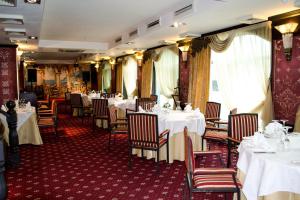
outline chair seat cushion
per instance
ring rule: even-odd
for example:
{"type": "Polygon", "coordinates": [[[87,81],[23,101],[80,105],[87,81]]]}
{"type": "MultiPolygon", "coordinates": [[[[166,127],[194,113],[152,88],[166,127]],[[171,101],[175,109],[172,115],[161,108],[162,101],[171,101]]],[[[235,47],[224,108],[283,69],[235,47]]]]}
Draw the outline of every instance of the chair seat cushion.
{"type": "MultiPolygon", "coordinates": [[[[194,178],[194,187],[198,189],[210,189],[214,190],[221,189],[235,189],[237,188],[232,175],[230,174],[213,174],[215,175],[209,174],[205,174],[207,175],[195,175],[194,178]]],[[[238,187],[240,188],[241,187],[241,183],[236,179],[238,187]]]]}
{"type": "Polygon", "coordinates": [[[113,129],[112,128],[112,133],[115,134],[127,134],[128,132],[128,128],[124,126],[125,127],[117,127],[113,129]]]}
{"type": "Polygon", "coordinates": [[[54,126],[55,123],[54,122],[53,118],[41,118],[40,120],[39,118],[38,125],[41,126],[54,126]]]}
{"type": "Polygon", "coordinates": [[[222,140],[226,140],[228,136],[227,132],[213,131],[207,131],[204,137],[206,139],[222,140]]]}
{"type": "Polygon", "coordinates": [[[232,168],[215,168],[211,167],[211,168],[206,167],[204,168],[195,168],[194,173],[195,174],[200,174],[198,175],[203,174],[234,174],[237,172],[232,168]]]}

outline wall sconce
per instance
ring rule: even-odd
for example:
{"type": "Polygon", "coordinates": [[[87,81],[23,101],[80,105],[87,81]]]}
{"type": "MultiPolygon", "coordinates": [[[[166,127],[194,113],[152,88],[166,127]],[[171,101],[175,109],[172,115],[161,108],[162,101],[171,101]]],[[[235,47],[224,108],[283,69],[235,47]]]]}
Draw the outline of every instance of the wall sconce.
{"type": "Polygon", "coordinates": [[[94,66],[94,68],[95,66],[97,73],[100,66],[98,61],[97,61],[94,66]]]}
{"type": "Polygon", "coordinates": [[[298,23],[286,23],[288,24],[284,24],[277,26],[275,26],[275,30],[276,28],[282,35],[283,45],[284,49],[284,53],[287,61],[290,61],[291,59],[292,50],[293,42],[293,33],[296,29],[298,25],[298,23]]]}
{"type": "Polygon", "coordinates": [[[114,66],[116,63],[116,62],[115,58],[111,58],[110,57],[109,62],[111,65],[112,70],[114,70],[114,66]]]}
{"type": "Polygon", "coordinates": [[[136,51],[135,56],[137,60],[137,64],[139,68],[140,67],[142,66],[143,54],[142,52],[137,52],[136,51]]]}
{"type": "Polygon", "coordinates": [[[182,59],[185,63],[187,60],[187,56],[189,48],[189,46],[190,45],[186,44],[182,46],[180,46],[178,47],[182,53],[182,59]]]}

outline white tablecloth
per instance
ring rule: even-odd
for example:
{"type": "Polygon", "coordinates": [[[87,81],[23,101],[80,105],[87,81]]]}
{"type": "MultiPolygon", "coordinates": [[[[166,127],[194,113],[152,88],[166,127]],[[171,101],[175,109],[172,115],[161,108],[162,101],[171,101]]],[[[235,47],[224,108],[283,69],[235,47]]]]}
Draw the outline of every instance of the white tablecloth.
{"type": "MultiPolygon", "coordinates": [[[[265,196],[278,192],[287,192],[300,194],[300,136],[298,135],[289,135],[290,143],[286,149],[279,145],[279,139],[271,138],[266,140],[276,152],[274,153],[254,153],[252,148],[248,146],[246,140],[242,141],[239,147],[239,158],[237,166],[243,175],[243,192],[247,199],[248,200],[257,200],[258,197],[265,196]],[[299,163],[295,163],[297,160],[299,163]]],[[[300,195],[292,195],[296,197],[300,195]]]]}
{"type": "MultiPolygon", "coordinates": [[[[188,130],[193,142],[193,146],[195,151],[200,151],[202,147],[201,146],[201,137],[205,130],[205,120],[204,116],[201,112],[200,115],[195,116],[193,112],[187,113],[188,112],[169,110],[169,113],[162,114],[158,114],[159,132],[161,132],[166,129],[170,129],[169,140],[169,163],[173,163],[174,160],[184,161],[184,136],[183,131],[185,126],[187,126],[188,130]]],[[[144,151],[144,155],[145,155],[147,159],[154,158],[156,159],[156,153],[152,151],[144,151]]],[[[162,147],[160,150],[160,160],[166,160],[166,147],[162,147]]],[[[138,156],[141,156],[141,150],[134,149],[132,154],[138,154],[138,156]]]]}
{"type": "MultiPolygon", "coordinates": [[[[22,111],[18,111],[17,113],[17,117],[18,121],[17,129],[19,140],[19,144],[30,144],[39,145],[43,144],[42,140],[37,123],[36,115],[35,111],[29,112],[22,111]]],[[[4,115],[0,114],[0,118],[5,127],[4,135],[4,139],[9,145],[9,131],[5,116],[4,115]]]]}

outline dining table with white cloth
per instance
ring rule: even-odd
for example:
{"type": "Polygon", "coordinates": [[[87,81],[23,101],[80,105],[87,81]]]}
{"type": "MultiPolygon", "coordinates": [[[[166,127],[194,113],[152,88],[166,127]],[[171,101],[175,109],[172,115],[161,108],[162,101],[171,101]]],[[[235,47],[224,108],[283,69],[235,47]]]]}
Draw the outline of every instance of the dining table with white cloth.
{"type": "MultiPolygon", "coordinates": [[[[28,144],[39,145],[43,144],[43,143],[37,123],[37,117],[34,108],[30,110],[22,109],[18,109],[17,112],[17,129],[19,144],[28,144]]],[[[9,146],[9,130],[6,118],[3,114],[0,114],[0,118],[5,128],[3,138],[4,136],[4,139],[7,143],[9,146]]]]}
{"type": "Polygon", "coordinates": [[[255,145],[253,141],[255,136],[243,139],[238,149],[239,153],[239,157],[237,165],[238,169],[238,177],[243,184],[242,190],[243,194],[242,199],[253,200],[300,200],[300,134],[292,133],[287,136],[288,139],[284,140],[279,137],[271,138],[267,138],[264,136],[262,145],[255,145]]]}
{"type": "MultiPolygon", "coordinates": [[[[193,142],[193,146],[195,151],[201,151],[201,137],[204,133],[206,124],[204,115],[202,113],[193,111],[187,112],[179,110],[172,110],[166,109],[158,114],[157,112],[158,118],[158,125],[159,133],[167,129],[171,130],[170,131],[169,136],[169,163],[173,163],[174,160],[184,161],[185,158],[184,153],[184,135],[183,131],[185,126],[187,127],[190,136],[193,142]]],[[[156,152],[148,150],[144,150],[144,155],[147,159],[154,158],[156,159],[156,152]]],[[[166,160],[166,144],[160,150],[160,160],[166,160]]],[[[138,156],[141,156],[141,149],[133,149],[133,154],[138,154],[138,156]]]]}

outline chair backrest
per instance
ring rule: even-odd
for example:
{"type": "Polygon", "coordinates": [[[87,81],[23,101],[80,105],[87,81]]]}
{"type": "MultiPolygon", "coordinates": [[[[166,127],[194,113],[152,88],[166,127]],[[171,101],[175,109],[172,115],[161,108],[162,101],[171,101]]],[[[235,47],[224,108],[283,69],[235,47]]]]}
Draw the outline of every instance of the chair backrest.
{"type": "Polygon", "coordinates": [[[193,146],[192,141],[189,135],[188,134],[188,130],[186,126],[184,129],[184,136],[185,152],[185,163],[186,169],[188,173],[194,173],[195,165],[195,160],[193,150],[193,146]]]}
{"type": "Polygon", "coordinates": [[[150,96],[150,100],[151,100],[157,103],[158,97],[157,95],[151,94],[150,96]]]}
{"type": "Polygon", "coordinates": [[[220,116],[221,104],[216,102],[207,102],[206,105],[205,118],[219,118],[220,116]]]}
{"type": "Polygon", "coordinates": [[[133,147],[138,147],[155,148],[159,147],[158,123],[158,120],[157,115],[146,113],[129,113],[128,115],[128,119],[129,145],[133,147]]]}
{"type": "Polygon", "coordinates": [[[70,100],[71,106],[76,107],[82,107],[83,105],[82,101],[81,94],[75,94],[71,93],[70,96],[70,100]]]}
{"type": "Polygon", "coordinates": [[[65,101],[70,101],[71,97],[71,92],[65,92],[65,101]]]}
{"type": "Polygon", "coordinates": [[[117,107],[113,106],[109,106],[107,107],[109,116],[108,120],[109,124],[116,122],[117,122],[117,107]]]}
{"type": "Polygon", "coordinates": [[[228,136],[233,139],[240,142],[241,141],[243,137],[251,136],[254,135],[254,132],[258,131],[258,115],[255,113],[243,113],[239,114],[229,115],[228,124],[228,136]]]}
{"type": "Polygon", "coordinates": [[[139,106],[140,106],[145,110],[151,110],[151,107],[152,109],[155,105],[157,103],[149,98],[138,98],[140,99],[136,99],[136,111],[139,111],[139,106]]]}
{"type": "Polygon", "coordinates": [[[92,103],[93,113],[94,116],[107,116],[108,114],[108,109],[107,111],[108,103],[108,99],[92,99],[92,103]]]}
{"type": "Polygon", "coordinates": [[[31,106],[35,107],[37,110],[38,105],[37,107],[38,103],[37,105],[37,95],[36,97],[35,93],[31,92],[22,92],[21,94],[20,92],[20,96],[19,98],[25,102],[23,103],[27,103],[30,102],[31,106]]]}

